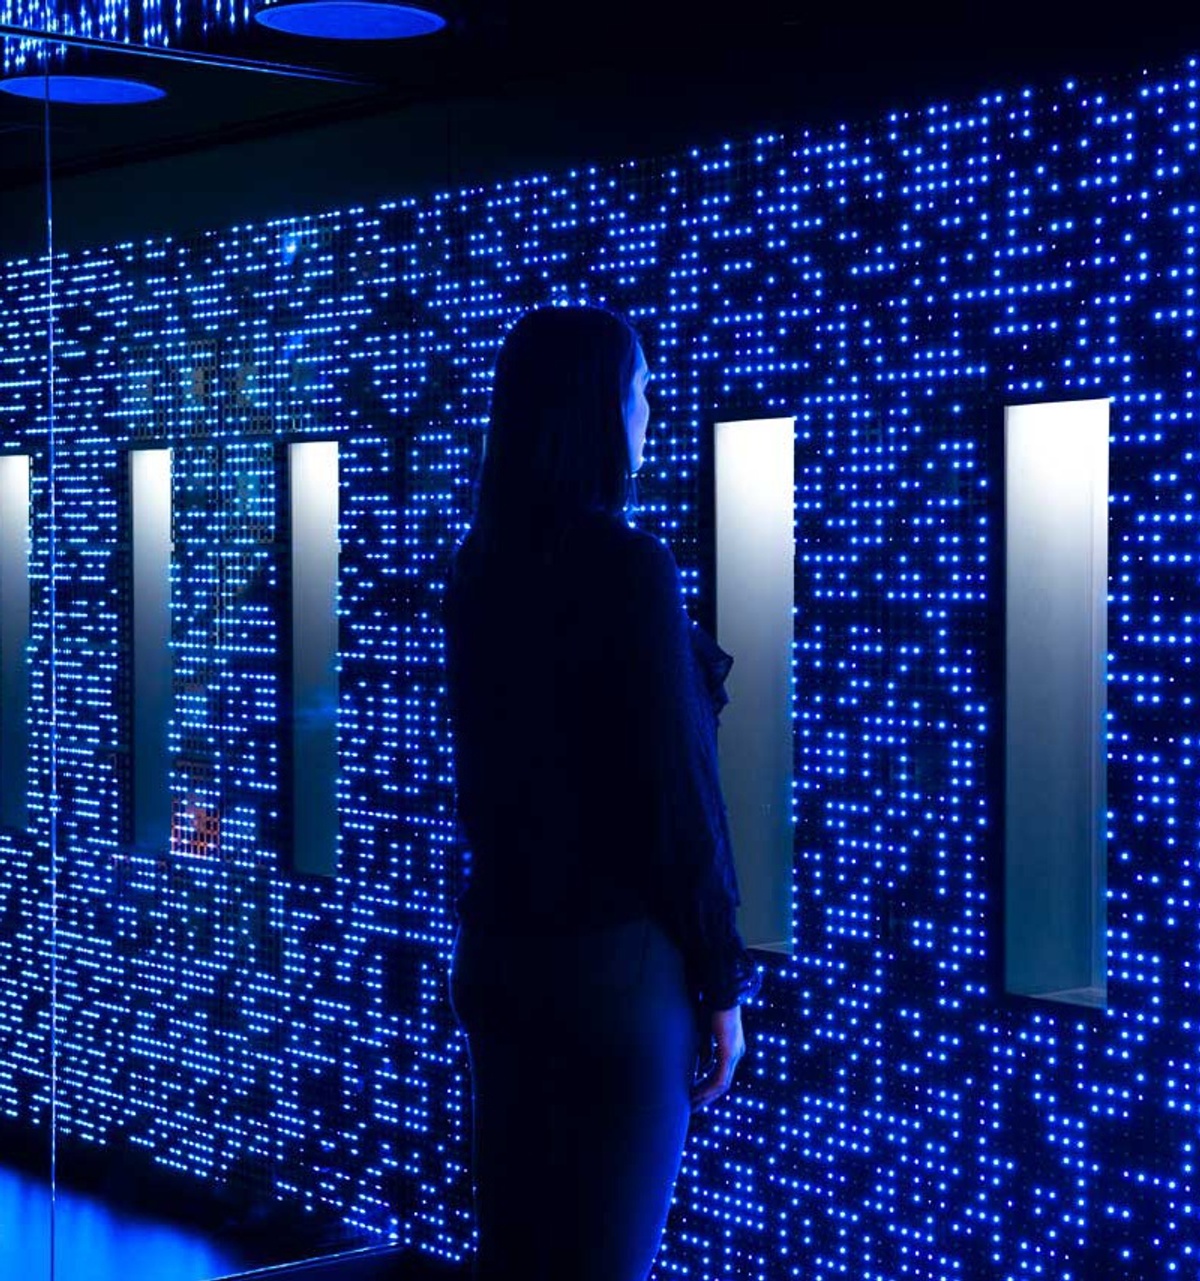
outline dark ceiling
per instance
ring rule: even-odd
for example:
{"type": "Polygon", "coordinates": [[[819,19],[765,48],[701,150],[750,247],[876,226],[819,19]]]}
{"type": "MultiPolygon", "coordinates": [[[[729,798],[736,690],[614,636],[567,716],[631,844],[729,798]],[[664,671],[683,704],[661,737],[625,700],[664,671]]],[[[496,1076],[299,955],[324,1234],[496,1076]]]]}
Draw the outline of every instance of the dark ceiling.
{"type": "MultiPolygon", "coordinates": [[[[198,59],[72,47],[54,69],[150,79],[168,93],[159,103],[133,108],[54,107],[49,111],[53,170],[64,175],[355,116],[474,101],[539,103],[548,112],[574,110],[626,137],[631,153],[667,118],[704,141],[715,129],[813,120],[957,97],[1070,75],[1106,75],[1171,66],[1200,46],[1200,19],[1164,6],[1039,5],[1020,0],[996,6],[915,3],[888,8],[833,2],[820,7],[782,0],[741,0],[722,8],[673,0],[656,3],[525,0],[428,0],[449,18],[447,28],[432,37],[379,44],[310,41],[272,33],[257,25],[231,37],[193,42],[198,59]]],[[[0,94],[0,190],[39,179],[44,161],[43,106],[0,94]]]]}

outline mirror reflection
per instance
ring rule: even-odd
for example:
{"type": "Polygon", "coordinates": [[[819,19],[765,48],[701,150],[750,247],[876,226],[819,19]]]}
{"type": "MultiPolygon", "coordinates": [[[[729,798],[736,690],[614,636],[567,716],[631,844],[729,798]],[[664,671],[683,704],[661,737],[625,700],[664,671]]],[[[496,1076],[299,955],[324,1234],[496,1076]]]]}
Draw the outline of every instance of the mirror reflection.
{"type": "MultiPolygon", "coordinates": [[[[39,1278],[50,1276],[54,1090],[52,1026],[53,987],[51,830],[48,811],[50,613],[47,599],[48,461],[51,433],[47,154],[48,107],[42,83],[34,78],[21,96],[0,93],[0,320],[0,1276],[39,1278]]],[[[39,38],[0,37],[0,74],[44,67],[49,50],[39,38]]]]}
{"type": "Polygon", "coordinates": [[[107,49],[88,42],[48,46],[38,60],[25,48],[0,100],[4,257],[4,436],[0,467],[3,891],[0,1083],[8,1123],[0,1211],[22,1230],[3,1233],[3,1275],[197,1281],[354,1250],[383,1251],[397,1242],[394,1054],[386,1016],[363,1037],[363,984],[382,992],[385,957],[368,931],[335,950],[362,900],[341,870],[361,873],[361,856],[343,854],[337,809],[338,470],[318,465],[303,485],[288,471],[289,450],[336,450],[341,421],[310,358],[321,346],[329,234],[297,208],[292,181],[300,132],[381,92],[360,76],[221,56],[107,49]],[[318,813],[292,813],[298,772],[326,782],[318,813]],[[324,641],[314,650],[292,642],[315,634],[305,587],[324,590],[324,641]],[[253,210],[264,226],[259,238],[228,235],[229,222],[253,210]]]}

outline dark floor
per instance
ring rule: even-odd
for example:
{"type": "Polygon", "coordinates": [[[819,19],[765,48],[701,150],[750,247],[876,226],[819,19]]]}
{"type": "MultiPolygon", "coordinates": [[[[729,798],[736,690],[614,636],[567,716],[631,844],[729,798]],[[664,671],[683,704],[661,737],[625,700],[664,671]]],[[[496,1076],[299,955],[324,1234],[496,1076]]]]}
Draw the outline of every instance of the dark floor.
{"type": "MultiPolygon", "coordinates": [[[[168,1222],[144,1212],[113,1204],[110,1199],[60,1186],[55,1199],[53,1272],[57,1281],[195,1281],[242,1276],[260,1281],[429,1281],[470,1281],[470,1264],[455,1265],[408,1250],[380,1248],[350,1252],[338,1258],[254,1270],[237,1249],[196,1228],[168,1222]]],[[[0,1167],[0,1280],[47,1281],[51,1275],[51,1215],[47,1181],[20,1170],[0,1167]]]]}
{"type": "Polygon", "coordinates": [[[408,1251],[389,1251],[385,1250],[272,1270],[268,1272],[247,1274],[253,1278],[263,1277],[263,1281],[328,1281],[470,1281],[470,1265],[451,1265],[408,1251]]]}

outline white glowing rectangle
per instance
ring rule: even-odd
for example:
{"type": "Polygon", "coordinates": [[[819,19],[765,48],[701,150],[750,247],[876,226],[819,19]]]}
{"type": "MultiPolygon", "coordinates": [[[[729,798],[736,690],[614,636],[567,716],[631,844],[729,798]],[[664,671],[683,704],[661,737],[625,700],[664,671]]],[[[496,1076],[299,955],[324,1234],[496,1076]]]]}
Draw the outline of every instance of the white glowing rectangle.
{"type": "Polygon", "coordinates": [[[170,646],[170,573],[172,542],[171,449],[162,447],[132,449],[129,454],[132,585],[132,690],[133,694],[132,771],[133,838],[135,845],[148,849],[166,849],[170,842],[171,808],[169,777],[168,729],[172,708],[172,658],[170,646]]]}
{"type": "Polygon", "coordinates": [[[27,783],[29,760],[29,683],[28,650],[30,634],[30,460],[27,454],[0,454],[0,825],[23,830],[27,825],[27,783]]]}
{"type": "Polygon", "coordinates": [[[1076,1004],[1103,1005],[1106,999],[1107,560],[1109,400],[1100,399],[1008,407],[1005,412],[1005,980],[1008,991],[1076,1004]]]}
{"type": "Polygon", "coordinates": [[[718,737],[720,768],[742,901],[737,923],[747,945],[791,954],[794,827],[791,813],[793,781],[794,495],[794,418],[775,418],[715,424],[716,625],[718,642],[735,660],[725,685],[731,701],[722,712],[718,737]]]}
{"type": "Polygon", "coordinates": [[[288,445],[290,512],[291,625],[293,725],[291,794],[293,799],[293,867],[299,872],[333,876],[337,865],[337,797],[338,618],[337,614],[339,446],[333,441],[303,441],[288,445]]]}

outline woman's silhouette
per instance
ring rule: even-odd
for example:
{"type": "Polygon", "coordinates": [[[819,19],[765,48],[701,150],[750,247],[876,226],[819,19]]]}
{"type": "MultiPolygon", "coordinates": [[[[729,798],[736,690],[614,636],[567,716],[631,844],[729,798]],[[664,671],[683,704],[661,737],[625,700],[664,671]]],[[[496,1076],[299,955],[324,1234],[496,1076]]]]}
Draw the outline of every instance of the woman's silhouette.
{"type": "Polygon", "coordinates": [[[674,556],[656,537],[631,527],[625,516],[646,435],[648,370],[638,337],[622,318],[598,307],[550,307],[527,313],[507,335],[496,366],[491,415],[470,530],[453,557],[443,606],[459,826],[471,859],[451,971],[451,999],[468,1041],[473,1089],[472,1128],[479,1281],[645,1281],[657,1253],[680,1163],[691,1112],[725,1093],[744,1047],[739,1004],[757,991],[760,979],[733,923],[738,894],[717,767],[715,732],[731,658],[688,619],[674,556]],[[695,1081],[698,1055],[716,1050],[695,1081]]]}

